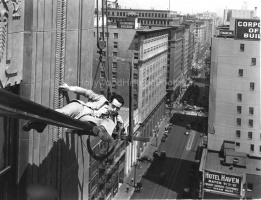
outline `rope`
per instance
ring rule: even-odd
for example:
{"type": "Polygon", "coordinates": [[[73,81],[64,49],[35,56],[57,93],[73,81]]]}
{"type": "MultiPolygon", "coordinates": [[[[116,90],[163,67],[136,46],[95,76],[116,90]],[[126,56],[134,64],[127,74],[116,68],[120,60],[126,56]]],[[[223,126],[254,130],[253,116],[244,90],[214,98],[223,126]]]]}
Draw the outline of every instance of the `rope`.
{"type": "MultiPolygon", "coordinates": [[[[63,103],[63,96],[62,92],[59,92],[59,85],[61,85],[64,81],[64,69],[65,47],[65,36],[66,14],[66,0],[59,0],[57,4],[57,11],[56,42],[55,64],[55,86],[54,91],[55,89],[54,100],[54,109],[56,109],[62,107],[63,103]]],[[[60,126],[59,128],[55,126],[53,129],[53,141],[57,142],[55,147],[56,147],[57,152],[56,157],[57,155],[56,164],[57,182],[57,186],[59,193],[60,197],[61,195],[61,185],[62,165],[61,167],[62,159],[62,148],[61,143],[62,133],[62,129],[60,126]]]]}

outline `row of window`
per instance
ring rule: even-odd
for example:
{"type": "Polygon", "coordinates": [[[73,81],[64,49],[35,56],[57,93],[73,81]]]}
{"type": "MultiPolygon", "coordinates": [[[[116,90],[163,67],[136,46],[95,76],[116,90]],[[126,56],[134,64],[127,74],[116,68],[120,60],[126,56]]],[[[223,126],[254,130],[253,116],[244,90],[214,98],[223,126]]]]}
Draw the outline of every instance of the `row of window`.
{"type": "MultiPolygon", "coordinates": [[[[250,144],[250,151],[253,152],[254,152],[254,151],[255,147],[254,149],[255,145],[254,144],[250,144]]],[[[238,142],[236,142],[236,147],[239,148],[240,147],[240,143],[238,142]]],[[[259,146],[259,153],[261,153],[261,146],[259,146]]]]}
{"type": "MultiPolygon", "coordinates": [[[[242,112],[242,106],[237,106],[237,114],[241,114],[242,112]]],[[[253,115],[254,113],[254,108],[253,107],[249,107],[249,115],[253,115]]]]}
{"type": "Polygon", "coordinates": [[[167,45],[167,42],[166,42],[159,44],[155,46],[148,48],[144,50],[144,54],[149,53],[151,51],[153,51],[157,49],[167,45]]]}
{"type": "MultiPolygon", "coordinates": [[[[249,119],[248,121],[248,125],[251,129],[253,126],[253,119],[249,119]]],[[[237,118],[236,122],[237,120],[237,125],[240,126],[241,126],[242,122],[241,124],[241,118],[237,118]]]]}
{"type": "MultiPolygon", "coordinates": [[[[118,39],[118,35],[119,37],[118,33],[113,33],[113,37],[114,39],[118,39]]],[[[109,37],[109,33],[107,32],[105,32],[104,35],[105,39],[107,37],[109,37]]],[[[103,38],[103,32],[99,32],[101,33],[99,34],[100,38],[103,38]]],[[[95,32],[93,32],[94,37],[96,37],[95,32]]]]}
{"type": "Polygon", "coordinates": [[[162,40],[168,37],[166,35],[162,35],[164,36],[155,37],[151,39],[148,39],[144,40],[144,44],[147,44],[148,43],[157,41],[162,40]]]}
{"type": "MultiPolygon", "coordinates": [[[[241,138],[241,131],[240,130],[236,130],[236,136],[237,138],[241,138]]],[[[248,134],[248,139],[253,139],[253,132],[249,131],[248,134]]],[[[261,139],[261,132],[260,134],[260,141],[261,139]]]]}
{"type": "MultiPolygon", "coordinates": [[[[154,17],[163,18],[167,18],[167,14],[161,13],[138,13],[139,17],[154,17]]],[[[111,11],[113,12],[108,12],[108,16],[126,16],[128,12],[117,12],[111,11]]]]}
{"type": "Polygon", "coordinates": [[[143,25],[150,25],[154,24],[163,25],[167,25],[165,24],[169,25],[169,21],[161,20],[143,20],[139,19],[138,22],[139,23],[141,23],[143,25]]]}

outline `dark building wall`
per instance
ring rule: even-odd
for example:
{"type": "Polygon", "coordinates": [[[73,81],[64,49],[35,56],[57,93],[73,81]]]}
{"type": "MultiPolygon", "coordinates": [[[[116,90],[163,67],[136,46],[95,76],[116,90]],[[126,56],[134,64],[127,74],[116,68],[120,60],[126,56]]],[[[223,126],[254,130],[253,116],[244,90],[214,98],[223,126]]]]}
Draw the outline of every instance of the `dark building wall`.
{"type": "Polygon", "coordinates": [[[178,29],[171,31],[170,46],[170,50],[169,69],[169,80],[172,86],[172,87],[169,88],[172,89],[172,90],[178,86],[174,84],[179,82],[178,81],[182,74],[181,62],[182,60],[182,42],[183,30],[182,28],[178,28],[178,29]]]}
{"type": "MultiPolygon", "coordinates": [[[[137,50],[135,50],[135,40],[139,44],[139,39],[134,38],[136,30],[132,29],[127,29],[109,28],[109,41],[108,45],[109,49],[109,54],[105,48],[104,50],[109,57],[109,73],[108,68],[106,57],[103,58],[105,67],[106,74],[109,83],[116,82],[116,88],[112,88],[112,92],[115,92],[123,96],[124,100],[125,100],[124,107],[129,107],[129,85],[128,83],[130,70],[130,66],[129,62],[133,58],[134,52],[140,52],[137,50]],[[117,73],[117,79],[112,79],[112,72],[117,73]],[[112,69],[113,63],[117,63],[117,69],[112,69]],[[114,52],[117,53],[117,57],[120,59],[113,59],[114,52]],[[114,42],[118,42],[117,43],[118,48],[114,48],[114,42]],[[114,33],[118,33],[118,38],[114,38],[114,33]]],[[[103,82],[107,82],[106,78],[101,78],[101,68],[98,68],[99,60],[99,54],[97,53],[98,49],[96,44],[93,49],[93,74],[94,84],[93,89],[95,92],[103,94],[107,97],[108,83],[103,87],[99,84],[103,82]]],[[[96,32],[98,31],[94,27],[95,36],[94,40],[97,41],[96,32]]],[[[137,69],[133,69],[133,73],[137,73],[137,69]]],[[[99,32],[103,32],[101,28],[99,28],[99,32]]],[[[137,91],[133,93],[137,95],[137,91]]]]}
{"type": "MultiPolygon", "coordinates": [[[[19,2],[21,7],[20,17],[13,18],[10,12],[8,36],[6,43],[8,43],[8,48],[4,53],[4,59],[0,62],[5,63],[15,63],[14,67],[11,72],[16,72],[21,79],[20,89],[19,93],[23,97],[50,108],[54,108],[55,80],[56,57],[57,39],[57,7],[61,1],[51,1],[28,0],[19,2]]],[[[63,138],[60,142],[61,150],[61,163],[57,158],[57,143],[53,141],[53,126],[48,126],[42,134],[32,131],[28,133],[20,130],[25,121],[19,120],[18,143],[17,174],[16,178],[22,193],[16,198],[21,199],[25,199],[25,187],[29,184],[33,184],[38,183],[46,185],[52,185],[59,188],[59,192],[62,200],[71,199],[88,198],[89,164],[89,155],[81,143],[87,141],[84,136],[82,141],[78,136],[63,134],[63,138]],[[61,174],[57,173],[59,166],[61,174]]],[[[70,85],[79,85],[85,87],[82,80],[90,80],[92,77],[92,58],[93,52],[92,47],[94,1],[89,0],[85,1],[80,1],[66,0],[64,16],[66,20],[65,31],[65,41],[64,45],[65,49],[64,60],[64,81],[70,85]]],[[[67,104],[69,100],[76,98],[75,94],[70,94],[68,99],[64,98],[64,104],[67,104]]],[[[15,80],[12,84],[20,84],[19,79],[15,80]]]]}

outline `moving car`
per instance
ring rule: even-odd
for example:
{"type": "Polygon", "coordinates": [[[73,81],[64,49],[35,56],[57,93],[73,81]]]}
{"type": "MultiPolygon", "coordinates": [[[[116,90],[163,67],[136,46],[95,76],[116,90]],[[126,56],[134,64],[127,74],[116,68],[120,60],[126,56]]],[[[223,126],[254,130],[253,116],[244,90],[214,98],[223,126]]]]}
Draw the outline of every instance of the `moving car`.
{"type": "Polygon", "coordinates": [[[185,135],[189,135],[190,134],[190,130],[187,130],[185,133],[185,135]]]}

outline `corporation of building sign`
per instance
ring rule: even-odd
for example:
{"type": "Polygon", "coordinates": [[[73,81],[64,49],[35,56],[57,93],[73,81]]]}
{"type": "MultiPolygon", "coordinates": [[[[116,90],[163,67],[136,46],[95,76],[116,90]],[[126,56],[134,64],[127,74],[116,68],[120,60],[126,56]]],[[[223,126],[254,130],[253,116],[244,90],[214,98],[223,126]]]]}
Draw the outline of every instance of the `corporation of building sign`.
{"type": "Polygon", "coordinates": [[[236,19],[235,22],[235,38],[238,39],[259,40],[260,40],[260,20],[258,19],[236,19]]]}

